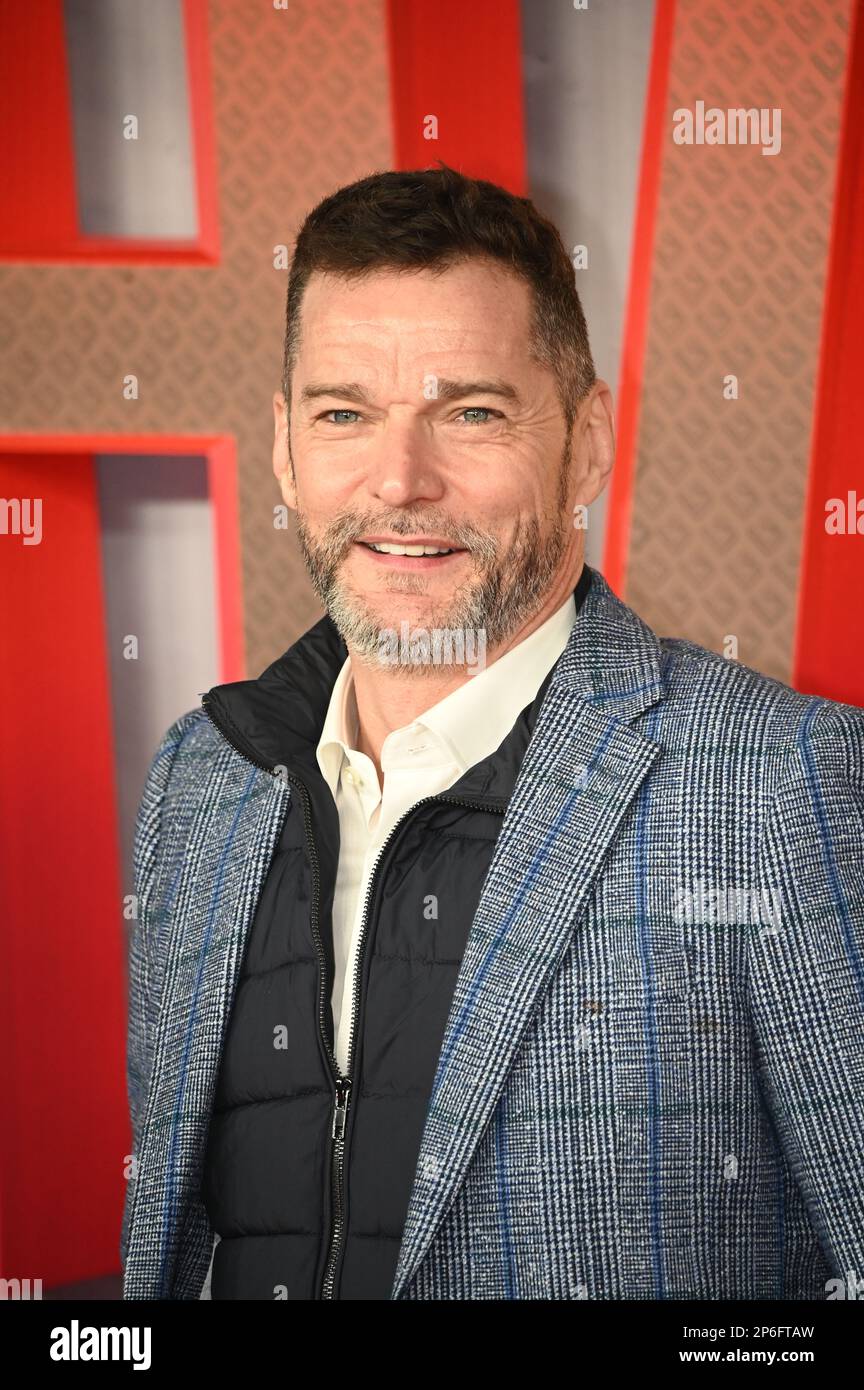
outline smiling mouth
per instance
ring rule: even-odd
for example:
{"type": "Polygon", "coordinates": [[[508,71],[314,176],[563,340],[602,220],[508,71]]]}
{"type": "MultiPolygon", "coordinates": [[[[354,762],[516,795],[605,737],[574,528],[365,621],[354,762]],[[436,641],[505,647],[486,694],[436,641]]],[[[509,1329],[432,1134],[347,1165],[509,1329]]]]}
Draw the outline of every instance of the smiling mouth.
{"type": "Polygon", "coordinates": [[[420,543],[375,542],[360,541],[359,544],[379,554],[409,557],[415,558],[443,556],[462,552],[459,548],[420,543]]]}
{"type": "Polygon", "coordinates": [[[393,537],[375,534],[356,539],[354,545],[364,550],[375,566],[393,570],[416,571],[432,571],[458,562],[458,557],[470,554],[465,547],[452,544],[446,536],[432,535],[409,537],[393,537]]]}

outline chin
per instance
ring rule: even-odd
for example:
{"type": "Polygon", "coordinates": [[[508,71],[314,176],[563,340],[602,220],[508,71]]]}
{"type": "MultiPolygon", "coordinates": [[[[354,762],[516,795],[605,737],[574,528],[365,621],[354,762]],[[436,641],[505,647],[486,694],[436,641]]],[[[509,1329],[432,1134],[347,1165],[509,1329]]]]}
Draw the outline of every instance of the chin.
{"type": "Polygon", "coordinates": [[[436,605],[450,602],[459,586],[452,582],[431,577],[395,572],[391,572],[381,576],[373,586],[363,587],[355,583],[351,583],[351,592],[362,601],[370,605],[377,605],[386,610],[393,607],[394,601],[400,608],[404,605],[436,605]]]}

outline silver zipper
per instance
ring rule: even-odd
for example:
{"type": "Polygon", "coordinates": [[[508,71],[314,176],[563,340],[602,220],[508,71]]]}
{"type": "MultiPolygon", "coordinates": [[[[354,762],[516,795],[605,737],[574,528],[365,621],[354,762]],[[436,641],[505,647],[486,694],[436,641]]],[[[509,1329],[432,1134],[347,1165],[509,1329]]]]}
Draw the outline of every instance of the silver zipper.
{"type": "Polygon", "coordinates": [[[404,823],[419,807],[433,802],[454,804],[504,814],[504,803],[492,803],[451,796],[442,793],[423,798],[411,806],[391,828],[378,850],[371,870],[361,918],[350,998],[351,1020],[346,1070],[343,1086],[347,1086],[340,1097],[339,1086],[333,1114],[332,1134],[334,1141],[332,1172],[333,1191],[335,1198],[333,1204],[337,1213],[331,1229],[331,1242],[322,1287],[321,1299],[332,1299],[338,1261],[341,1253],[344,1216],[342,1193],[344,1172],[345,1140],[353,1058],[357,1031],[359,996],[368,912],[375,885],[375,877],[383,855],[404,823]]]}

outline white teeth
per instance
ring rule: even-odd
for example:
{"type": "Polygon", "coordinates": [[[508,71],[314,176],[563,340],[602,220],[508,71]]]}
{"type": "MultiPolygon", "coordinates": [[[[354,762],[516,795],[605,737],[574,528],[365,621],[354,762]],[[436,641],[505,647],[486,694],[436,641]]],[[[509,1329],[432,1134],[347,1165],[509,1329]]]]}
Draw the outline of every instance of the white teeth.
{"type": "Polygon", "coordinates": [[[381,553],[416,557],[430,555],[448,554],[452,552],[447,549],[440,549],[435,547],[419,545],[400,545],[389,543],[369,543],[372,548],[381,553]]]}

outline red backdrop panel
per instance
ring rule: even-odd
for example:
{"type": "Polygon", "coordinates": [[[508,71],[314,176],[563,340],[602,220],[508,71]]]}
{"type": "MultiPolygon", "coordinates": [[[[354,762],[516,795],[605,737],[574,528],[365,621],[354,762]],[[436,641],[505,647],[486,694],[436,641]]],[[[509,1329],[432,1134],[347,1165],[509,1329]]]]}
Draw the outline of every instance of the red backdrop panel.
{"type": "Polygon", "coordinates": [[[0,149],[3,155],[0,176],[0,255],[23,250],[35,256],[58,245],[71,245],[78,237],[70,94],[65,45],[62,6],[54,0],[45,0],[35,6],[0,0],[0,149]]]}
{"type": "Polygon", "coordinates": [[[864,468],[861,460],[864,437],[864,340],[861,329],[864,318],[864,256],[860,247],[864,222],[864,5],[853,5],[853,31],[851,35],[823,329],[823,335],[806,516],[793,684],[801,690],[864,706],[864,468]],[[848,517],[846,533],[833,534],[826,531],[826,503],[840,498],[848,517]],[[849,518],[861,525],[861,532],[847,527],[849,518]]]}
{"type": "Polygon", "coordinates": [[[217,264],[220,257],[214,123],[211,95],[207,0],[183,0],[186,65],[199,227],[197,236],[190,241],[85,235],[79,229],[71,97],[62,0],[40,0],[31,6],[16,0],[0,1],[0,260],[83,261],[110,263],[217,264]]]}
{"type": "Polygon", "coordinates": [[[519,0],[440,0],[431,8],[422,0],[388,0],[388,35],[395,168],[422,169],[441,161],[469,175],[488,179],[523,197],[526,189],[520,12],[519,0]],[[437,138],[427,138],[428,116],[437,118],[437,138]]]}
{"type": "Polygon", "coordinates": [[[122,1160],[131,1147],[125,1091],[125,984],[114,766],[95,471],[89,456],[42,456],[30,454],[0,456],[0,497],[42,500],[42,543],[27,545],[20,534],[0,534],[0,665],[3,671],[0,717],[0,934],[0,1093],[3,1097],[0,1155],[0,1276],[42,1279],[45,1287],[116,1271],[124,1186],[122,1160]]]}
{"type": "Polygon", "coordinates": [[[640,409],[654,257],[654,240],[663,156],[669,137],[666,123],[670,65],[675,24],[675,0],[656,0],[651,56],[643,128],[643,140],[631,256],[629,289],[622,345],[618,386],[616,457],[609,490],[603,570],[610,585],[621,597],[625,595],[640,409]]]}

